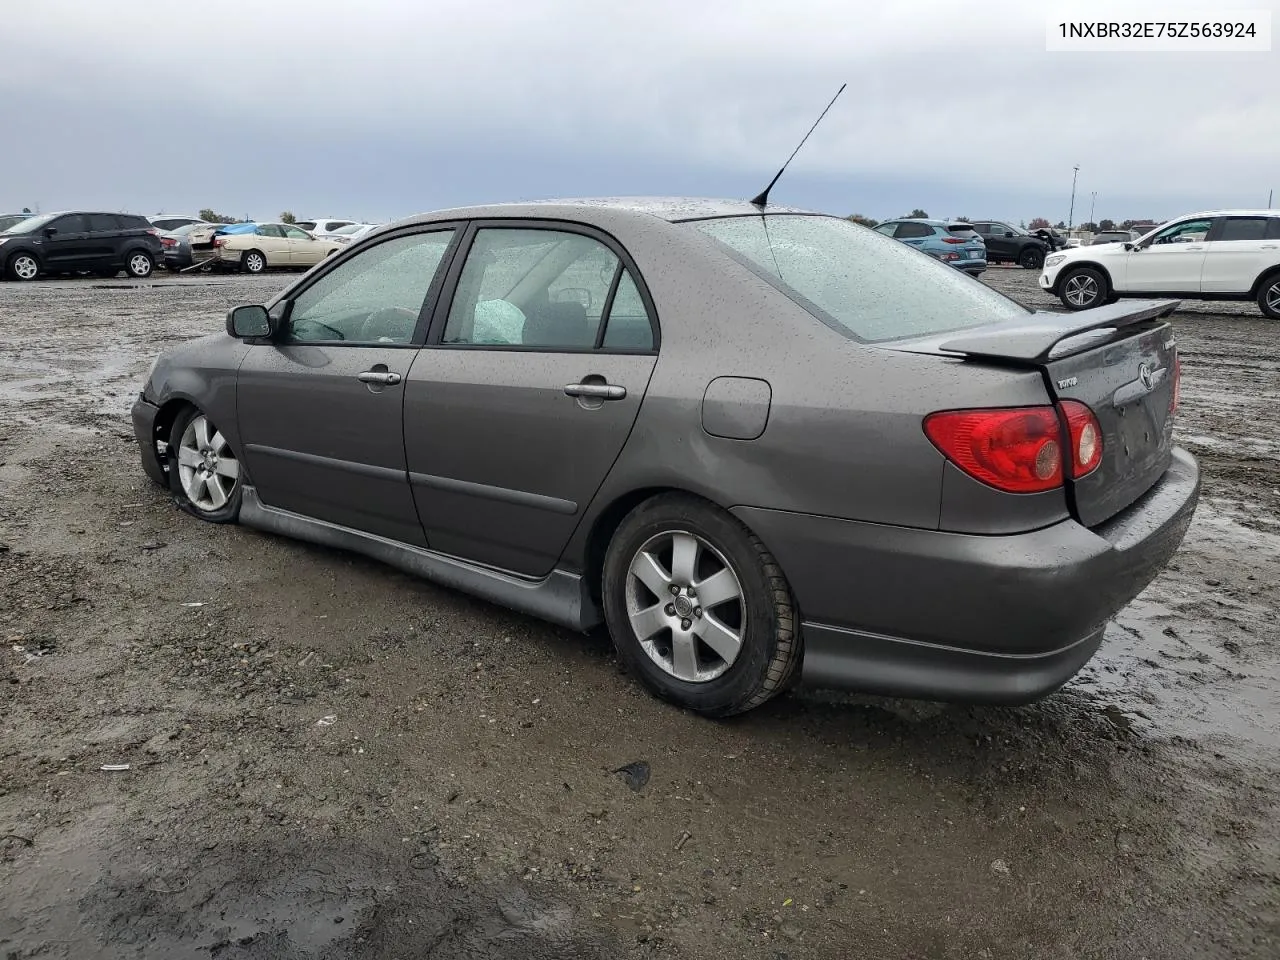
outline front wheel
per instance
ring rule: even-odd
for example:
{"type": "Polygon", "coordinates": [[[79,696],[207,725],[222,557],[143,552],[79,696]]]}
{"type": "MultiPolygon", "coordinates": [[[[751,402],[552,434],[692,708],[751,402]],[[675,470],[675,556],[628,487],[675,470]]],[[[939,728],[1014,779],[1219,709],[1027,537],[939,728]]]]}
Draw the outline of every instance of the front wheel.
{"type": "Polygon", "coordinates": [[[1274,274],[1264,280],[1260,286],[1257,302],[1262,313],[1269,318],[1280,320],[1280,274],[1274,274]]]}
{"type": "Polygon", "coordinates": [[[602,588],[606,620],[621,661],[657,696],[707,716],[727,716],[753,709],[784,690],[794,678],[801,647],[792,594],[777,562],[758,539],[737,520],[708,502],[683,494],[662,494],[643,503],[624,519],[611,540],[605,559],[602,588]]]}
{"type": "Polygon", "coordinates": [[[1036,248],[1029,247],[1025,249],[1019,254],[1018,261],[1019,265],[1025,269],[1039,269],[1043,266],[1044,260],[1044,255],[1042,251],[1036,248]]]}
{"type": "Polygon", "coordinates": [[[1109,294],[1108,286],[1105,277],[1095,268],[1083,267],[1068,272],[1060,281],[1060,300],[1070,310],[1076,311],[1089,309],[1103,304],[1109,294]]]}
{"type": "Polygon", "coordinates": [[[225,437],[200,410],[190,407],[176,418],[169,439],[172,461],[169,473],[171,488],[186,511],[209,522],[228,523],[237,520],[241,502],[241,466],[225,437]]]}
{"type": "Polygon", "coordinates": [[[42,271],[41,264],[35,256],[25,252],[14,255],[8,262],[7,272],[11,279],[22,281],[32,281],[38,278],[42,271]]]}

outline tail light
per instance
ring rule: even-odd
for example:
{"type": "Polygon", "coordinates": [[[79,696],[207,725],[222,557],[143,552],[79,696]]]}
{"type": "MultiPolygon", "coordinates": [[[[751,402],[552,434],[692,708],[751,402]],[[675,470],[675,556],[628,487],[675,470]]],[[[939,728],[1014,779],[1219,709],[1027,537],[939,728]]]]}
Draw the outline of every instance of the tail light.
{"type": "Polygon", "coordinates": [[[924,419],[924,430],[929,439],[947,458],[968,475],[999,490],[1014,493],[1038,493],[1061,487],[1064,479],[1063,419],[1068,427],[1072,478],[1081,478],[1096,469],[1102,458],[1102,434],[1096,418],[1087,406],[1076,401],[1062,401],[1058,407],[1047,406],[935,412],[924,419]]]}
{"type": "Polygon", "coordinates": [[[956,244],[963,244],[967,242],[967,240],[960,238],[948,236],[941,238],[943,243],[956,244]]]}
{"type": "Polygon", "coordinates": [[[146,232],[154,236],[159,236],[161,232],[158,228],[152,227],[146,230],[146,232]]]}
{"type": "Polygon", "coordinates": [[[169,237],[162,237],[161,242],[163,247],[173,247],[177,245],[176,239],[169,237]]]}
{"type": "Polygon", "coordinates": [[[226,241],[225,237],[221,236],[215,236],[212,240],[212,245],[215,247],[220,247],[224,245],[226,241]]]}
{"type": "Polygon", "coordinates": [[[1169,411],[1171,415],[1177,411],[1180,399],[1181,361],[1179,356],[1175,356],[1173,375],[1173,385],[1172,394],[1169,411]]]}

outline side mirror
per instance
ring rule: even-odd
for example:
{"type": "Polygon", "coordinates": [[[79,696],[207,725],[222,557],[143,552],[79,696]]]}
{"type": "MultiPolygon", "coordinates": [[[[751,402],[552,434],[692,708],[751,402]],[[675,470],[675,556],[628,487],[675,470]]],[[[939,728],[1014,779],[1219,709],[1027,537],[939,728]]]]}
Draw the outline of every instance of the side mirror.
{"type": "Polygon", "coordinates": [[[1004,233],[1004,237],[1006,238],[1010,238],[1014,237],[1014,233],[1011,231],[1005,231],[1004,233]]]}
{"type": "Polygon", "coordinates": [[[57,228],[53,227],[45,227],[43,230],[43,235],[46,237],[51,237],[57,234],[58,232],[57,228]]]}
{"type": "Polygon", "coordinates": [[[268,337],[272,332],[272,326],[269,314],[265,307],[260,305],[243,305],[232,308],[228,313],[226,324],[227,331],[230,336],[241,339],[268,337]]]}

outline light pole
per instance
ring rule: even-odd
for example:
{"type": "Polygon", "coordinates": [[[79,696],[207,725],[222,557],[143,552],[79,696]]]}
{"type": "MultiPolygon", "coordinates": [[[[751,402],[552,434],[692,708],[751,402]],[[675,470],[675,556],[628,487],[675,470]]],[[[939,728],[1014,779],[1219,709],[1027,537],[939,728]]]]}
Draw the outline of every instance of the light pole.
{"type": "Polygon", "coordinates": [[[1097,224],[1094,218],[1094,214],[1096,202],[1096,191],[1091,193],[1091,205],[1089,222],[1092,224],[1097,224]]]}
{"type": "Polygon", "coordinates": [[[1078,172],[1080,168],[1078,164],[1073,167],[1073,181],[1071,197],[1071,201],[1068,224],[1068,231],[1073,227],[1074,201],[1078,172]]]}

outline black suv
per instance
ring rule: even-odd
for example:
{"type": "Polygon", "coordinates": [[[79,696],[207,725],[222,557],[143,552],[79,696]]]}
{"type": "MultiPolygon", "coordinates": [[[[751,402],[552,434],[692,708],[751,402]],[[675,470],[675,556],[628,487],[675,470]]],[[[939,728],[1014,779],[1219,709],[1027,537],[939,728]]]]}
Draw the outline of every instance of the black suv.
{"type": "Polygon", "coordinates": [[[135,278],[149,277],[162,254],[162,245],[157,231],[145,217],[119,213],[65,212],[29,217],[0,234],[0,262],[5,276],[17,280],[33,280],[44,274],[94,273],[104,277],[113,277],[122,269],[135,278]]]}
{"type": "Polygon", "coordinates": [[[1028,269],[1040,269],[1043,265],[1045,256],[1050,250],[1050,244],[1020,228],[999,221],[977,221],[972,224],[973,228],[985,240],[988,263],[1010,262],[1028,269]]]}

